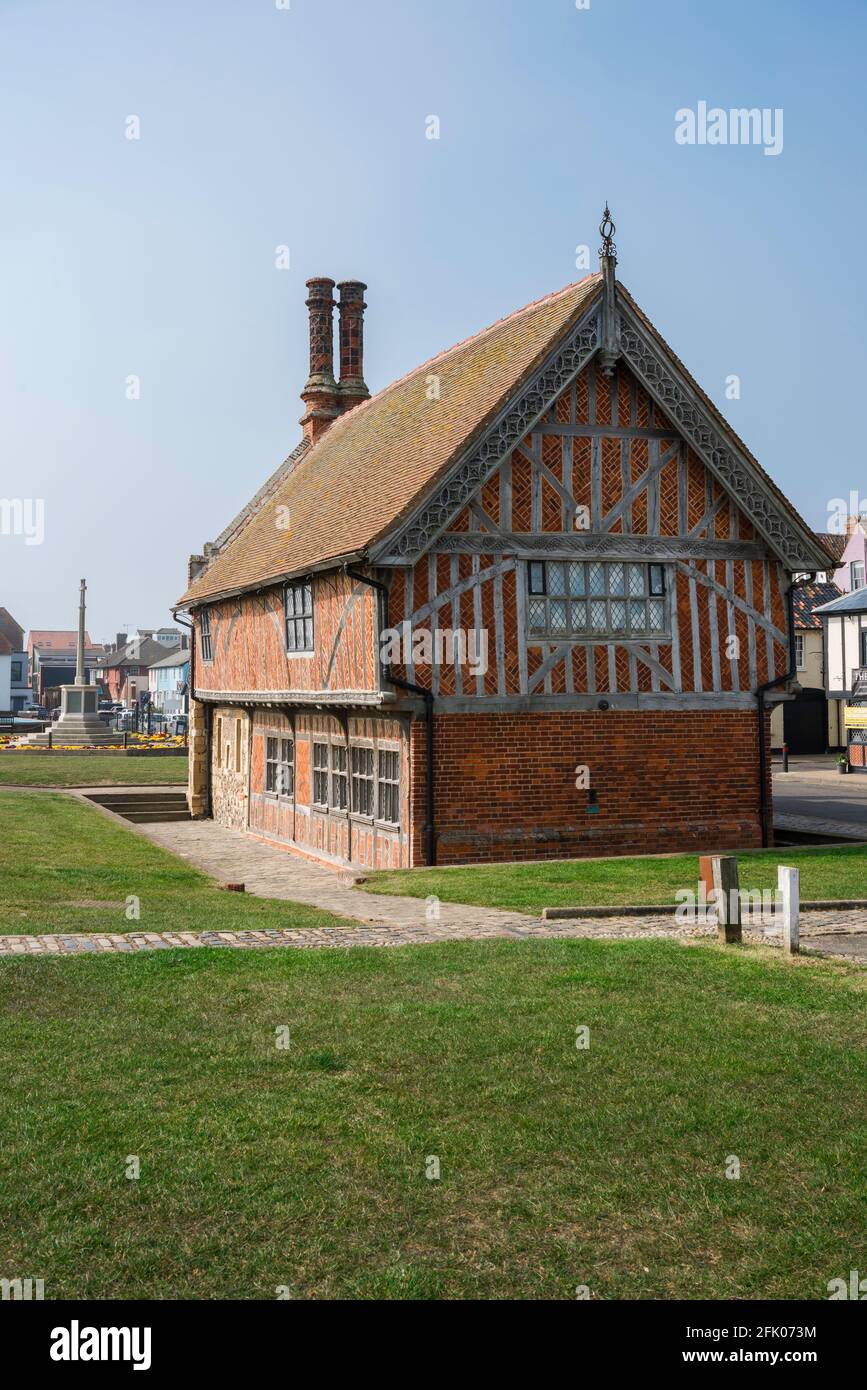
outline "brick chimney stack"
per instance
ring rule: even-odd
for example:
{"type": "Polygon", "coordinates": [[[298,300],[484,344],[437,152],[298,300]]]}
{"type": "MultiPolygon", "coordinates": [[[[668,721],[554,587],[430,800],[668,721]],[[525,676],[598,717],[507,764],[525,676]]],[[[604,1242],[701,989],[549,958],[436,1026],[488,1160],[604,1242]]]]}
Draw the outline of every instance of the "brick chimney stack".
{"type": "Polygon", "coordinates": [[[370,393],[364,381],[363,370],[364,343],[363,339],[365,302],[364,295],[367,286],[361,281],[347,280],[339,283],[340,298],[339,311],[340,315],[339,338],[340,372],[339,390],[343,413],[369,398],[370,393]]]}
{"type": "Polygon", "coordinates": [[[326,277],[317,277],[306,281],[310,296],[306,302],[309,312],[310,374],[301,396],[306,408],[301,423],[305,437],[314,443],[341,412],[341,395],[334,377],[333,335],[334,281],[326,277]]]}

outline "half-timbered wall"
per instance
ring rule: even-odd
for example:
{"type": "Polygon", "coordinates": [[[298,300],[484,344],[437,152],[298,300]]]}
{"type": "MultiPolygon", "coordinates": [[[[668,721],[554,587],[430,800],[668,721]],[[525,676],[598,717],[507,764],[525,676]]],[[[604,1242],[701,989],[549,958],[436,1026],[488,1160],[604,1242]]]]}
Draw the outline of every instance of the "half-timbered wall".
{"type": "Polygon", "coordinates": [[[196,665],[196,689],[214,699],[222,695],[243,702],[244,698],[275,694],[289,699],[320,691],[338,701],[343,692],[374,692],[378,685],[378,660],[375,650],[375,599],[372,590],[338,571],[313,577],[314,652],[295,655],[287,654],[283,615],[283,593],[282,586],[209,605],[212,658],[208,661],[203,658],[200,634],[196,665]]]}
{"type": "Polygon", "coordinates": [[[258,836],[337,863],[352,861],[373,868],[407,867],[410,863],[410,748],[407,720],[254,709],[218,705],[213,709],[211,727],[211,804],[214,819],[233,828],[245,829],[258,836]],[[380,751],[398,753],[400,823],[386,823],[380,818],[376,802],[368,816],[352,809],[352,749],[371,749],[377,775],[380,751]],[[314,746],[345,749],[348,805],[343,809],[314,803],[314,746]],[[266,776],[267,739],[290,744],[291,781],[268,788],[266,776]]]}
{"type": "Polygon", "coordinates": [[[489,669],[483,675],[464,665],[405,664],[401,674],[432,691],[449,707],[467,697],[606,695],[745,695],[786,669],[788,659],[784,594],[788,577],[743,514],[622,362],[608,379],[594,362],[568,387],[539,426],[486,483],[425,556],[412,568],[392,572],[389,623],[394,629],[407,622],[414,633],[424,628],[487,631],[489,669]],[[594,640],[589,634],[545,642],[528,631],[526,566],[532,559],[653,561],[665,564],[669,624],[662,640],[594,640]]]}

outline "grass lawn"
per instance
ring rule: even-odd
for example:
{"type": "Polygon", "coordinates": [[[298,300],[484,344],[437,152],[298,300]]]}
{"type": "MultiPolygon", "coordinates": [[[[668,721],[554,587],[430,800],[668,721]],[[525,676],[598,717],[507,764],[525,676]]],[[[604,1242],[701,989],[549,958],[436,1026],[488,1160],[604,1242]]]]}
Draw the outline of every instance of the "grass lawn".
{"type": "Polygon", "coordinates": [[[332,925],[340,919],[306,906],[227,893],[201,872],[77,799],[59,794],[0,791],[0,934],[83,931],[113,932],[265,929],[332,925]],[[126,919],[126,898],[134,895],[140,900],[140,920],[126,919]]]}
{"type": "Polygon", "coordinates": [[[0,786],[41,786],[88,787],[106,785],[146,785],[187,784],[188,756],[129,757],[97,753],[69,756],[55,755],[48,751],[43,753],[15,752],[0,752],[0,786]]]}
{"type": "MultiPolygon", "coordinates": [[[[668,857],[551,861],[435,870],[403,870],[370,874],[363,886],[369,891],[426,898],[431,895],[446,901],[539,913],[546,906],[593,906],[627,904],[674,904],[677,890],[697,888],[699,856],[686,854],[668,857]]],[[[792,865],[801,869],[801,899],[867,898],[867,848],[841,848],[779,849],[738,854],[740,886],[745,890],[776,889],[778,864],[792,865]]]]}
{"type": "Polygon", "coordinates": [[[865,1266],[865,985],[863,975],[837,963],[786,959],[769,951],[664,942],[497,941],[378,950],[155,953],[151,956],[5,961],[0,964],[0,1037],[5,1074],[0,1099],[0,1273],[45,1278],[45,1298],[273,1298],[283,1285],[293,1298],[571,1298],[582,1283],[598,1298],[826,1299],[828,1280],[865,1266]],[[590,1050],[575,1049],[576,1026],[590,1026],[590,1050]],[[125,1176],[129,1155],[140,1159],[140,1179],[125,1176]],[[732,1155],[740,1159],[740,1179],[724,1176],[732,1155]],[[425,1178],[431,1156],[440,1162],[440,1181],[425,1178]],[[289,1049],[275,1046],[279,1028],[289,1029],[289,1049]]]}

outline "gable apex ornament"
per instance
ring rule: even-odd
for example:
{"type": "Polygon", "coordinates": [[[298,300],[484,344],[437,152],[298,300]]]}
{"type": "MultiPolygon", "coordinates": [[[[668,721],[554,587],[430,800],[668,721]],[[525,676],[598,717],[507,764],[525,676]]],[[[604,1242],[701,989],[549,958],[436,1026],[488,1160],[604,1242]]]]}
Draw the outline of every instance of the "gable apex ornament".
{"type": "Polygon", "coordinates": [[[617,263],[616,246],[613,240],[616,228],[606,201],[599,229],[603,241],[599,250],[600,266],[603,278],[602,313],[602,339],[600,347],[600,364],[604,375],[610,378],[620,353],[615,281],[615,271],[617,263]]]}

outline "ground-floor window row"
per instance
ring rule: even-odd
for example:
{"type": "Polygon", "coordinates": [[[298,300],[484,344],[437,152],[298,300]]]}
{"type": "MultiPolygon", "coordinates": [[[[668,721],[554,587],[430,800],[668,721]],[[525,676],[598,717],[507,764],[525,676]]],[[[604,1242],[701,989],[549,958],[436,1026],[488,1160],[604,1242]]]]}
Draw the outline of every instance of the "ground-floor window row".
{"type": "MultiPolygon", "coordinates": [[[[314,737],[312,741],[311,780],[311,803],[314,809],[325,812],[350,813],[397,828],[401,825],[401,762],[399,745],[346,742],[314,737]]],[[[278,798],[295,798],[295,752],[293,739],[269,735],[266,739],[265,792],[278,798]]]]}

